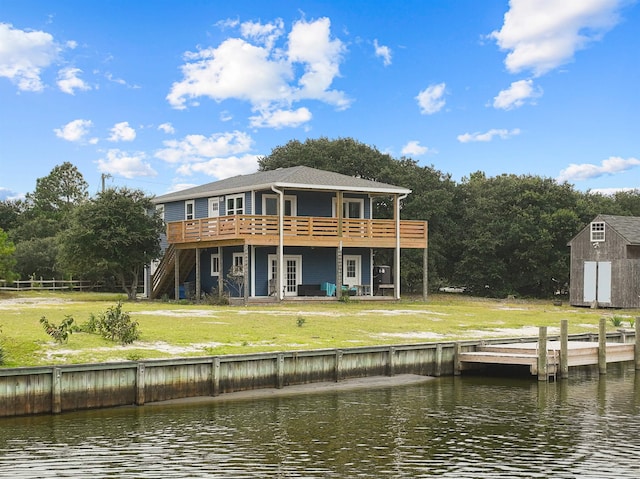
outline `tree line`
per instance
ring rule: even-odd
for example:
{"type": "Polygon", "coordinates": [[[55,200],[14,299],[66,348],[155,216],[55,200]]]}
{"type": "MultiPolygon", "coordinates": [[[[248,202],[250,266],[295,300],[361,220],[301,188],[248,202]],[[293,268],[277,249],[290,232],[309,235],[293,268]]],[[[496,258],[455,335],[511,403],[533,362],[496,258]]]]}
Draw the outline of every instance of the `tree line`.
{"type": "MultiPolygon", "coordinates": [[[[569,240],[599,214],[640,216],[640,189],[607,195],[577,191],[572,184],[538,176],[505,174],[489,178],[479,170],[457,182],[450,175],[431,166],[421,166],[409,157],[396,158],[351,138],[328,139],[323,137],[302,142],[295,140],[274,148],[270,154],[259,159],[259,170],[267,170],[302,165],[409,188],[413,191],[403,202],[401,213],[403,219],[427,220],[429,224],[429,289],[433,291],[444,285],[464,286],[474,295],[501,297],[512,295],[527,297],[547,297],[566,287],[569,281],[569,240]]],[[[48,176],[38,179],[34,191],[21,200],[0,202],[0,279],[57,278],[89,279],[104,282],[125,290],[133,298],[144,266],[160,255],[159,235],[163,230],[162,220],[155,213],[151,199],[140,190],[108,189],[90,197],[87,184],[75,166],[67,162],[54,168],[48,176]]],[[[422,292],[422,251],[407,250],[402,252],[401,285],[404,294],[422,292]]],[[[390,218],[394,214],[390,198],[375,198],[375,218],[390,218]]],[[[376,251],[376,264],[392,264],[392,251],[376,251]]]]}
{"type": "MultiPolygon", "coordinates": [[[[420,166],[414,159],[403,157],[398,159],[351,138],[335,139],[320,138],[301,141],[290,141],[259,160],[260,170],[266,170],[303,165],[410,188],[413,192],[403,201],[401,218],[427,220],[429,224],[428,257],[429,289],[433,291],[444,285],[464,286],[474,295],[497,297],[512,295],[523,297],[547,297],[565,289],[569,281],[569,241],[598,214],[640,216],[640,190],[618,192],[610,196],[576,190],[572,184],[538,176],[505,174],[489,178],[481,171],[474,172],[457,183],[450,175],[431,166],[420,166]]],[[[401,283],[404,294],[422,292],[422,260],[420,251],[409,250],[402,252],[401,283]]],[[[392,217],[391,203],[380,198],[376,204],[376,218],[392,217]]],[[[387,253],[389,265],[391,260],[389,252],[381,252],[383,262],[387,253]]]]}
{"type": "Polygon", "coordinates": [[[130,298],[135,298],[144,266],[160,255],[160,235],[165,228],[149,197],[139,190],[109,188],[89,198],[87,182],[73,164],[66,162],[57,166],[45,177],[37,179],[35,190],[22,200],[0,202],[0,279],[11,281],[18,279],[85,279],[99,283],[107,288],[124,290],[130,298]]]}

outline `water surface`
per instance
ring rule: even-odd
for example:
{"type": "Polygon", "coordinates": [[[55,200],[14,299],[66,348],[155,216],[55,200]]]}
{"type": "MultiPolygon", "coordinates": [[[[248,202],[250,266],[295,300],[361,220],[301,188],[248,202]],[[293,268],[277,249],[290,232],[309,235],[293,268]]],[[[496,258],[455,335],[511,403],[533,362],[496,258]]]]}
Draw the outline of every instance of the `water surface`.
{"type": "Polygon", "coordinates": [[[640,376],[626,365],[601,377],[596,373],[575,374],[569,381],[539,384],[534,378],[516,379],[477,377],[443,378],[417,385],[201,404],[122,408],[34,417],[0,419],[0,477],[23,478],[199,478],[414,478],[437,477],[460,478],[640,478],[640,376]]]}

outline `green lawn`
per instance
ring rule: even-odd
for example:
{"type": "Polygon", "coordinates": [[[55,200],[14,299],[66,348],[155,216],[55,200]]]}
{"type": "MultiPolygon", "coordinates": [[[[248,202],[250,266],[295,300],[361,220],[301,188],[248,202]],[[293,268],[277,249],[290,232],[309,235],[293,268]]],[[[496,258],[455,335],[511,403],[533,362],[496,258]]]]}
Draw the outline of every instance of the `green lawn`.
{"type": "MultiPolygon", "coordinates": [[[[559,329],[560,319],[569,319],[569,333],[597,332],[599,318],[615,315],[629,321],[638,311],[587,309],[553,305],[551,301],[490,300],[456,295],[433,295],[428,301],[372,302],[360,301],[324,303],[304,302],[247,306],[217,306],[149,301],[125,302],[123,308],[139,325],[142,338],[131,345],[123,346],[104,340],[98,335],[75,332],[64,345],[56,343],[46,334],[39,321],[44,314],[51,323],[59,324],[68,314],[73,317],[76,325],[84,324],[92,313],[97,315],[124,299],[124,295],[85,293],[0,293],[0,335],[5,355],[4,367],[11,367],[227,354],[411,343],[497,337],[536,336],[538,326],[550,326],[550,335],[559,329]]],[[[608,322],[608,328],[615,329],[612,322],[608,322]]]]}

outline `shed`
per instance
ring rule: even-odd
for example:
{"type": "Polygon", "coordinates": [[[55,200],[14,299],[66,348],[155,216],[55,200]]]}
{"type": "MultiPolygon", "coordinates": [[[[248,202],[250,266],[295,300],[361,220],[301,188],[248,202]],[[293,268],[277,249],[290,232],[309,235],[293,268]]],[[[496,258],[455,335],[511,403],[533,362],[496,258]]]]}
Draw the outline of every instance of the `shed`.
{"type": "Polygon", "coordinates": [[[640,217],[626,216],[598,215],[569,242],[570,250],[570,283],[569,296],[570,304],[577,306],[594,306],[618,308],[640,308],[640,217]]]}

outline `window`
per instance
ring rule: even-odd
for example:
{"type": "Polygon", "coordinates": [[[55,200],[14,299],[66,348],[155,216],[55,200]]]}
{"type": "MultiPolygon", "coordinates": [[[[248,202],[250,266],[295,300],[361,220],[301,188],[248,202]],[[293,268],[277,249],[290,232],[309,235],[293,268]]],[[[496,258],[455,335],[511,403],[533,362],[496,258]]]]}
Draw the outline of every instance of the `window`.
{"type": "Polygon", "coordinates": [[[244,253],[233,253],[231,275],[234,276],[242,276],[244,273],[244,253]]]}
{"type": "Polygon", "coordinates": [[[235,195],[233,196],[228,196],[226,200],[226,215],[240,215],[244,214],[244,195],[235,195]]]}
{"type": "Polygon", "coordinates": [[[591,242],[601,242],[605,241],[605,222],[591,222],[591,242]]]}
{"type": "Polygon", "coordinates": [[[220,205],[219,198],[217,197],[211,197],[213,198],[209,198],[209,217],[218,217],[219,215],[220,209],[220,205]]]}
{"type": "MultiPolygon", "coordinates": [[[[364,199],[348,198],[343,198],[343,218],[352,219],[364,219],[364,199]]],[[[336,217],[337,216],[336,205],[336,201],[334,197],[333,204],[333,216],[336,217]]]]}
{"type": "MultiPolygon", "coordinates": [[[[278,213],[279,197],[276,195],[264,195],[262,201],[262,210],[264,215],[277,215],[278,213]]],[[[297,210],[296,197],[291,195],[285,195],[284,200],[284,216],[297,216],[297,210]]]]}
{"type": "Polygon", "coordinates": [[[220,275],[220,258],[219,254],[215,253],[217,254],[211,254],[211,276],[214,277],[219,277],[220,275]]]}
{"type": "Polygon", "coordinates": [[[185,219],[188,220],[193,220],[195,216],[194,217],[195,208],[195,204],[194,200],[189,200],[185,202],[185,219]]]}

